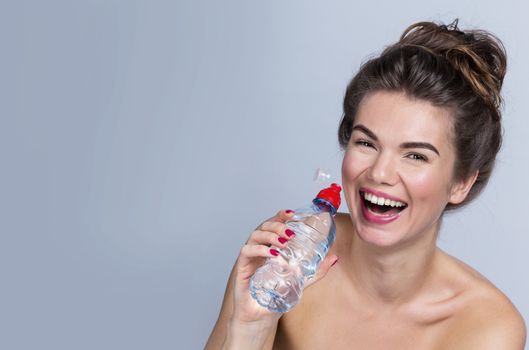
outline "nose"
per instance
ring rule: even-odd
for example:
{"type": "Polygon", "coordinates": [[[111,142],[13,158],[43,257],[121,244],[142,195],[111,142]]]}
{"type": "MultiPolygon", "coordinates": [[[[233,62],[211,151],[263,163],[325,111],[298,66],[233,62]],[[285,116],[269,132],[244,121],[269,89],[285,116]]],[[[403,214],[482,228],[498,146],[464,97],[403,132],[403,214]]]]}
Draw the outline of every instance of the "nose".
{"type": "Polygon", "coordinates": [[[367,171],[367,177],[372,181],[377,184],[395,185],[398,177],[397,172],[395,168],[394,159],[388,154],[382,153],[378,153],[377,157],[373,159],[373,162],[367,171]]]}

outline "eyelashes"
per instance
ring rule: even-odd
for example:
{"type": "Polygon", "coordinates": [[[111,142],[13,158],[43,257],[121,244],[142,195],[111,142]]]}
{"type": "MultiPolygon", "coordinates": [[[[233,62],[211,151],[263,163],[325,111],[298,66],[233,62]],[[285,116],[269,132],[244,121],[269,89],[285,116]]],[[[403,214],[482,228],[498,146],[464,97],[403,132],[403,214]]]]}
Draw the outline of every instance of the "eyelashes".
{"type": "Polygon", "coordinates": [[[367,147],[371,147],[377,149],[369,142],[364,140],[361,140],[353,142],[358,145],[366,146],[367,147]]]}
{"type": "Polygon", "coordinates": [[[429,160],[426,157],[421,154],[415,153],[410,153],[408,156],[408,158],[419,161],[427,162],[429,160]]]}
{"type": "MultiPolygon", "coordinates": [[[[422,162],[428,162],[428,157],[420,153],[412,152],[407,154],[406,153],[406,158],[408,158],[415,161],[422,162]]],[[[376,148],[372,142],[365,140],[358,140],[353,142],[355,143],[353,144],[364,147],[372,148],[376,151],[376,148]]]]}

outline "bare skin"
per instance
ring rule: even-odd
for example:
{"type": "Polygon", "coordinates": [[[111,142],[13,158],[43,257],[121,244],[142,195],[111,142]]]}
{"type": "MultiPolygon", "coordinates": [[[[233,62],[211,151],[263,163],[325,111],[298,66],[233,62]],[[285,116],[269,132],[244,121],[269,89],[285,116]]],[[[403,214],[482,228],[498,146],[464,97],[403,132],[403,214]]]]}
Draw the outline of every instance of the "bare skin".
{"type": "Polygon", "coordinates": [[[205,350],[218,349],[363,349],[478,350],[524,350],[526,330],[523,318],[507,297],[483,276],[467,265],[434,246],[434,251],[421,288],[417,287],[411,297],[401,302],[376,300],[372,294],[365,294],[350,281],[352,253],[355,239],[354,228],[349,215],[339,212],[336,216],[336,241],[316,277],[306,288],[299,304],[286,314],[273,314],[264,309],[258,310],[259,316],[254,320],[247,320],[248,314],[240,311],[236,304],[244,304],[238,296],[236,279],[241,257],[237,261],[229,280],[219,318],[205,346],[205,350]],[[338,261],[334,266],[330,266],[337,256],[338,261]]]}
{"type": "MultiPolygon", "coordinates": [[[[467,265],[448,255],[436,247],[422,286],[415,291],[409,299],[402,302],[376,300],[364,294],[353,284],[348,276],[354,235],[349,234],[354,230],[348,214],[338,214],[336,218],[337,230],[337,240],[330,253],[340,256],[339,261],[323,279],[305,292],[299,304],[280,319],[272,349],[461,349],[479,349],[480,343],[471,348],[473,342],[482,335],[478,330],[492,318],[500,318],[509,325],[524,323],[516,309],[504,295],[486,279],[467,265]],[[474,338],[472,331],[477,333],[474,338]]],[[[524,331],[515,327],[509,336],[522,337],[517,332],[524,331]]],[[[512,348],[524,349],[522,343],[512,348]]]]}
{"type": "Polygon", "coordinates": [[[340,256],[340,261],[326,278],[307,291],[298,307],[280,320],[275,342],[275,349],[314,349],[327,348],[370,349],[522,349],[525,338],[525,326],[521,317],[509,300],[491,283],[470,267],[440,250],[436,245],[442,214],[447,203],[457,204],[463,202],[476,179],[477,173],[461,181],[454,181],[452,172],[456,155],[451,142],[451,113],[424,101],[411,98],[400,92],[379,91],[366,96],[359,107],[342,164],[342,187],[349,213],[337,216],[337,240],[331,253],[340,256]],[[384,224],[370,220],[366,217],[363,192],[372,189],[386,194],[408,204],[396,221],[384,224]]]}
{"type": "Polygon", "coordinates": [[[219,318],[205,349],[380,349],[523,350],[527,331],[522,317],[506,296],[485,278],[467,265],[443,252],[436,245],[441,217],[447,203],[461,203],[474,183],[477,174],[462,181],[452,181],[452,171],[456,155],[450,142],[450,116],[447,111],[420,100],[411,99],[402,93],[379,91],[365,97],[357,113],[350,141],[342,163],[342,189],[349,213],[336,215],[336,241],[320,267],[315,278],[308,283],[299,304],[284,315],[272,313],[258,305],[248,294],[249,278],[270,254],[270,246],[279,248],[288,242],[284,222],[291,217],[283,211],[259,226],[242,249],[229,281],[219,318]],[[395,220],[383,224],[366,214],[363,192],[372,190],[407,204],[395,220]],[[286,243],[278,243],[278,236],[287,239],[286,243]],[[338,256],[340,261],[331,268],[338,256]]]}
{"type": "MultiPolygon", "coordinates": [[[[217,349],[270,349],[272,345],[279,320],[283,314],[272,312],[258,305],[256,301],[251,298],[249,291],[250,279],[258,267],[262,265],[267,257],[272,257],[271,249],[279,249],[285,246],[292,237],[287,230],[286,221],[293,217],[293,213],[282,209],[273,217],[260,224],[252,233],[247,241],[241,249],[239,256],[230,274],[219,317],[205,347],[206,350],[217,349]],[[285,239],[280,242],[279,238],[285,239]]],[[[333,264],[337,261],[337,256],[333,254],[328,254],[320,265],[314,278],[306,283],[305,290],[307,290],[324,278],[333,264]]]]}

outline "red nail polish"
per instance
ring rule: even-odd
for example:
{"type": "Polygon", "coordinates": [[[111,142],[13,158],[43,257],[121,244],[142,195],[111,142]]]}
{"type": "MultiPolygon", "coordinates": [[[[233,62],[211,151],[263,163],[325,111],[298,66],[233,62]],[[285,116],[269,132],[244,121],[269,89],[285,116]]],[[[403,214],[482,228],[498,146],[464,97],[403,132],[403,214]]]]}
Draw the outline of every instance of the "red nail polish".
{"type": "Polygon", "coordinates": [[[278,240],[281,244],[283,244],[287,242],[288,241],[287,239],[283,237],[279,237],[278,240]]]}
{"type": "Polygon", "coordinates": [[[288,237],[291,237],[295,235],[294,231],[290,230],[291,229],[286,229],[286,230],[285,232],[288,237]]]}
{"type": "Polygon", "coordinates": [[[279,254],[279,252],[278,251],[274,249],[270,249],[270,253],[275,256],[278,256],[279,254]]]}
{"type": "Polygon", "coordinates": [[[286,210],[286,213],[289,214],[295,212],[292,210],[286,210]]]}
{"type": "Polygon", "coordinates": [[[335,265],[338,261],[340,259],[336,259],[332,264],[331,267],[335,265]]]}

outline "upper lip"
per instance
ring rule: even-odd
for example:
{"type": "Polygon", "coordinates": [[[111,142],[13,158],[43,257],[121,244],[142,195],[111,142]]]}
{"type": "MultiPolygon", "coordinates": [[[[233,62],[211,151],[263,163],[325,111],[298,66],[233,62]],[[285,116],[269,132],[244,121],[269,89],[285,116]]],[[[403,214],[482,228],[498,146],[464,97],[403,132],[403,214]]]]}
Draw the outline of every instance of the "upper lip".
{"type": "Polygon", "coordinates": [[[386,199],[391,199],[389,200],[398,201],[407,204],[405,201],[399,198],[377,190],[369,188],[363,187],[361,189],[360,187],[360,192],[365,192],[370,193],[378,197],[382,197],[386,199]]]}

